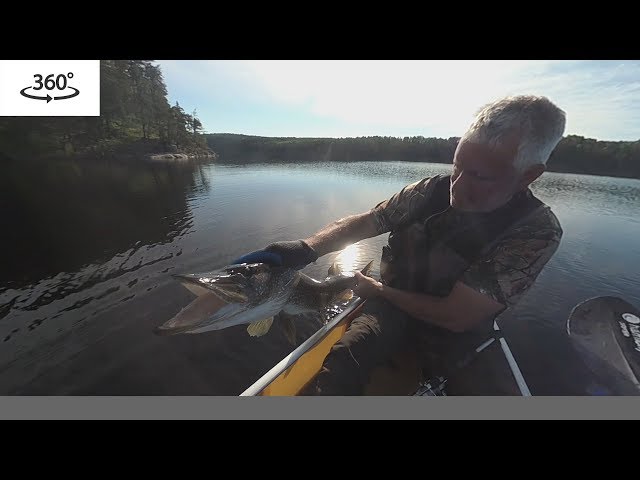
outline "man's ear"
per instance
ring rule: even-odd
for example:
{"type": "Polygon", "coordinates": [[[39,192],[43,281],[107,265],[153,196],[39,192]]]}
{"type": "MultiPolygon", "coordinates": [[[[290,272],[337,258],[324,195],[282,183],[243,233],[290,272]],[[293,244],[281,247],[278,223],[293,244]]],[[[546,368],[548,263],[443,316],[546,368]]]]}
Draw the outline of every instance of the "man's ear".
{"type": "Polygon", "coordinates": [[[541,175],[545,170],[545,164],[536,164],[527,169],[521,177],[519,184],[519,188],[523,189],[527,187],[541,175]]]}

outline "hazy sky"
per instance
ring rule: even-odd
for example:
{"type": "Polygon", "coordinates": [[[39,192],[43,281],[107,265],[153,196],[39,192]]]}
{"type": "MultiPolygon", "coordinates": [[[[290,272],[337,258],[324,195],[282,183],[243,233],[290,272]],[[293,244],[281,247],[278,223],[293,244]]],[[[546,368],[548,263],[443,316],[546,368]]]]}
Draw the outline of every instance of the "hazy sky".
{"type": "Polygon", "coordinates": [[[189,114],[196,110],[206,132],[240,133],[249,135],[307,137],[403,136],[449,137],[462,135],[481,106],[504,95],[519,94],[545,95],[568,113],[566,133],[606,140],[640,140],[640,61],[591,61],[393,60],[369,60],[203,61],[159,61],[168,90],[171,105],[177,100],[189,114]]]}

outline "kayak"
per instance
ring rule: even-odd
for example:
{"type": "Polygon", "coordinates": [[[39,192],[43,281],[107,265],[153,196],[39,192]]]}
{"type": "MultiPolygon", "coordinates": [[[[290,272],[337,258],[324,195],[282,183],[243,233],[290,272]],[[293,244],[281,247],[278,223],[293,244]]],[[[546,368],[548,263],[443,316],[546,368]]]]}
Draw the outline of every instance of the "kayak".
{"type": "MultiPolygon", "coordinates": [[[[585,395],[640,396],[640,309],[623,299],[610,296],[600,296],[583,301],[573,308],[567,320],[566,332],[568,340],[577,353],[579,358],[591,373],[585,395]]],[[[495,320],[494,333],[455,365],[449,378],[423,378],[414,356],[407,352],[392,359],[389,364],[374,369],[364,395],[409,395],[432,396],[504,395],[531,396],[531,393],[512,353],[495,320]]],[[[351,322],[359,313],[365,301],[356,297],[352,303],[243,392],[240,396],[295,396],[303,394],[305,387],[314,379],[331,347],[347,329],[351,322]]]]}
{"type": "MultiPolygon", "coordinates": [[[[413,353],[405,351],[391,359],[387,364],[374,369],[366,386],[364,396],[401,395],[443,396],[452,395],[506,395],[531,396],[530,391],[518,366],[495,320],[493,335],[483,341],[456,365],[450,378],[424,378],[413,353]]],[[[357,297],[348,306],[243,392],[240,396],[297,396],[303,394],[305,388],[317,375],[327,354],[347,329],[351,321],[358,316],[365,301],[357,297]]]]}

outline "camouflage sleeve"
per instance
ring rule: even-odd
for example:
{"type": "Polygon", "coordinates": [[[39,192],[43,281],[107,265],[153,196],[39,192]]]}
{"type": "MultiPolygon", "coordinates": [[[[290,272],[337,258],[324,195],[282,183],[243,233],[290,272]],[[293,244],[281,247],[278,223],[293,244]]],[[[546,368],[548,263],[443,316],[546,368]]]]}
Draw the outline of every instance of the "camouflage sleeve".
{"type": "Polygon", "coordinates": [[[499,243],[488,256],[473,264],[463,276],[462,281],[473,289],[490,297],[509,308],[514,307],[533,284],[543,268],[557,250],[563,233],[558,220],[548,207],[544,207],[538,215],[524,226],[516,228],[513,233],[499,243]]]}
{"type": "Polygon", "coordinates": [[[432,181],[435,177],[428,177],[408,185],[388,199],[381,202],[370,210],[373,215],[376,222],[378,235],[389,232],[401,225],[405,225],[411,221],[428,199],[431,188],[436,183],[432,181]]]}

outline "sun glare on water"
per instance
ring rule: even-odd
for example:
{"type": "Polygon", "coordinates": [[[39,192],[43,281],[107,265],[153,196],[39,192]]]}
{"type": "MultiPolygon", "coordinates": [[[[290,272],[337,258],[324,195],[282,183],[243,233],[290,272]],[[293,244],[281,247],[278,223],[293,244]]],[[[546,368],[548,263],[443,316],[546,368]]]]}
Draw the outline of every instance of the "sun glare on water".
{"type": "Polygon", "coordinates": [[[343,272],[352,272],[357,269],[357,268],[361,254],[361,246],[357,244],[352,244],[344,249],[336,256],[335,260],[343,272]]]}

